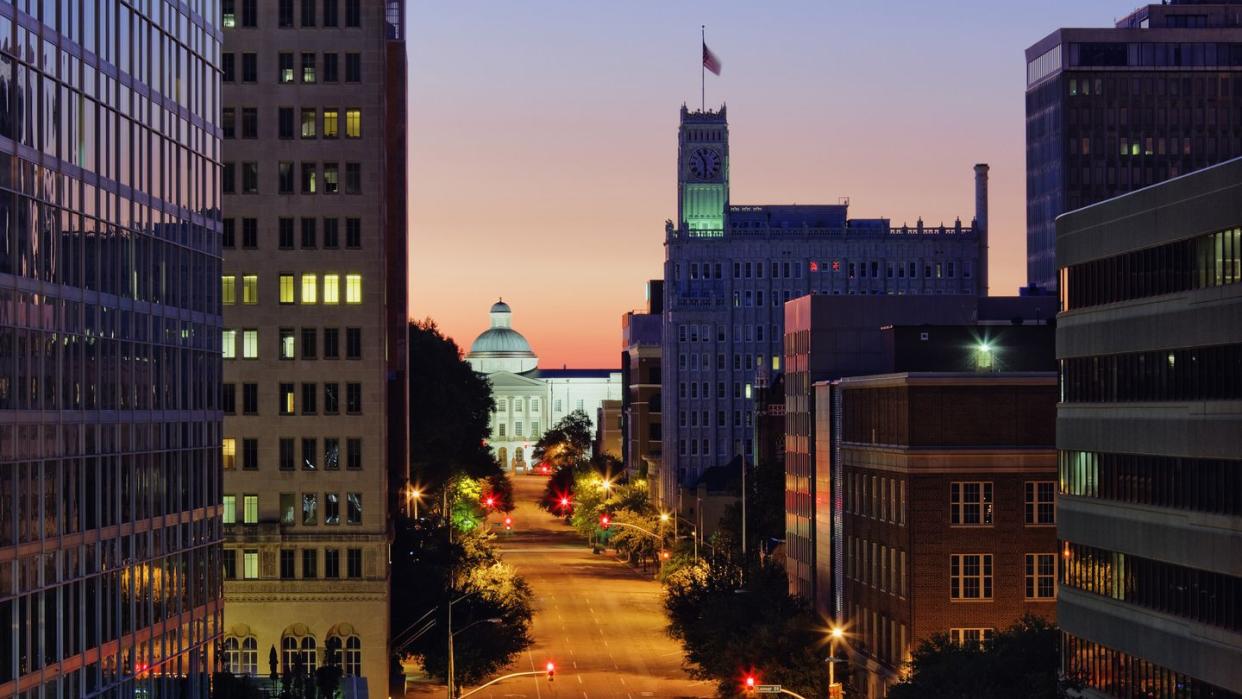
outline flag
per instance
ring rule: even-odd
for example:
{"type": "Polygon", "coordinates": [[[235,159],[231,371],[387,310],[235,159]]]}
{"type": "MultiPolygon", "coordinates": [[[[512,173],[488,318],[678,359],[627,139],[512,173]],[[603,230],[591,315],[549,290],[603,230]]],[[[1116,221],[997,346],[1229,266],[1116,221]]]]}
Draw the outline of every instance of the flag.
{"type": "Polygon", "coordinates": [[[702,55],[703,67],[714,74],[719,76],[721,72],[722,66],[720,59],[708,48],[704,42],[702,46],[702,55]]]}

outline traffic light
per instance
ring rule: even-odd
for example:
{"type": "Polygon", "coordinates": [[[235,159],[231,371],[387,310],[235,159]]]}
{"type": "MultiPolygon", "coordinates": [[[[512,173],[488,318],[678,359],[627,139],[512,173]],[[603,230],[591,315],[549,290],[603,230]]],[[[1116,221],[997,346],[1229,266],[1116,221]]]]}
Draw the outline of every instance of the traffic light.
{"type": "Polygon", "coordinates": [[[747,674],[744,679],[744,686],[746,694],[754,694],[756,687],[756,677],[752,674],[747,674]]]}
{"type": "Polygon", "coordinates": [[[494,507],[495,503],[495,497],[489,495],[484,498],[484,503],[486,507],[490,508],[494,507]]]}
{"type": "Polygon", "coordinates": [[[504,518],[504,526],[506,530],[512,529],[512,519],[509,515],[504,518]]]}
{"type": "Polygon", "coordinates": [[[560,497],[560,507],[564,508],[568,507],[570,503],[569,497],[560,497]]]}
{"type": "Polygon", "coordinates": [[[600,515],[600,524],[602,529],[608,529],[611,521],[609,515],[605,513],[600,515]]]}
{"type": "Polygon", "coordinates": [[[555,672],[555,664],[551,661],[546,662],[546,678],[549,682],[553,681],[555,672]]]}

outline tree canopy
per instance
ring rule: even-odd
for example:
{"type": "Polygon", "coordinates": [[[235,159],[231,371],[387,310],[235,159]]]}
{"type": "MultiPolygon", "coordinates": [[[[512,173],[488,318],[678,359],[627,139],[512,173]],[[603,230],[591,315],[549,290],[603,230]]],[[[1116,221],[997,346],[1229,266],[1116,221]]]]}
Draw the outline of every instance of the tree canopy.
{"type": "Polygon", "coordinates": [[[533,457],[536,461],[546,463],[553,468],[560,468],[565,466],[578,467],[585,461],[592,444],[592,422],[583,410],[574,410],[546,431],[541,437],[534,448],[533,457]]]}

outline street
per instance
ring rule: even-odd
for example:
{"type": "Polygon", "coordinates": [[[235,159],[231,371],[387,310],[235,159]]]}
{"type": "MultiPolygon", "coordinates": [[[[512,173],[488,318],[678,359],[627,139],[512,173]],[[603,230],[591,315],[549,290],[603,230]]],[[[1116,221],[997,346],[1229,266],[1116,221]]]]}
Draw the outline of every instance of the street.
{"type": "Polygon", "coordinates": [[[499,536],[503,558],[527,580],[534,591],[536,608],[532,631],[536,643],[508,672],[542,670],[549,659],[556,664],[555,680],[549,684],[540,676],[519,678],[493,686],[473,696],[515,699],[519,697],[601,699],[677,698],[715,696],[712,683],[691,680],[682,668],[681,646],[667,636],[659,586],[647,573],[641,573],[603,554],[595,555],[567,526],[535,505],[547,478],[515,474],[514,532],[499,536]]]}

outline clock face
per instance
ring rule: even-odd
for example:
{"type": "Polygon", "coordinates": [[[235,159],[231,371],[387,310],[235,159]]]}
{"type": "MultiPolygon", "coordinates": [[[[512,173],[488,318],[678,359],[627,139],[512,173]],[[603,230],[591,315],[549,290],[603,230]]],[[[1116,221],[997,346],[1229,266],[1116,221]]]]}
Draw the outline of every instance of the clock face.
{"type": "Polygon", "coordinates": [[[721,155],[715,150],[707,148],[700,148],[691,154],[688,162],[690,173],[698,179],[710,179],[715,178],[720,174],[722,163],[721,155]]]}

